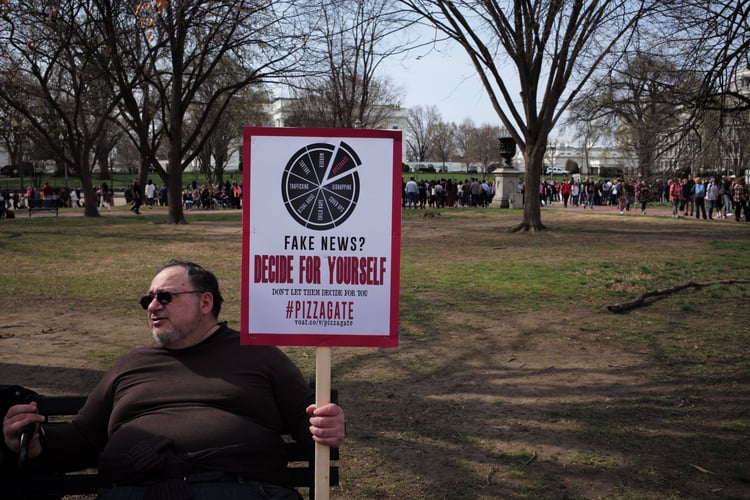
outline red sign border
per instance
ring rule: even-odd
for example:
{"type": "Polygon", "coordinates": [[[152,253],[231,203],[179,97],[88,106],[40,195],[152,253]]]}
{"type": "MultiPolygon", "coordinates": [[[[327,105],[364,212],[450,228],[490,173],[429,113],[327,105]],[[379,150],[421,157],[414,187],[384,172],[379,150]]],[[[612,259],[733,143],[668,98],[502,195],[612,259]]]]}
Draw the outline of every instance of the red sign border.
{"type": "Polygon", "coordinates": [[[401,174],[402,154],[402,136],[400,130],[307,128],[243,127],[243,181],[242,200],[243,204],[241,322],[241,345],[307,346],[320,347],[396,347],[398,343],[399,313],[401,216],[401,202],[402,180],[401,174]],[[308,137],[312,140],[324,138],[365,138],[393,140],[392,165],[393,163],[391,261],[390,319],[388,335],[317,334],[257,334],[250,334],[249,329],[249,313],[250,253],[249,232],[251,216],[250,209],[250,195],[252,188],[250,179],[252,138],[258,136],[271,137],[308,137]]]}

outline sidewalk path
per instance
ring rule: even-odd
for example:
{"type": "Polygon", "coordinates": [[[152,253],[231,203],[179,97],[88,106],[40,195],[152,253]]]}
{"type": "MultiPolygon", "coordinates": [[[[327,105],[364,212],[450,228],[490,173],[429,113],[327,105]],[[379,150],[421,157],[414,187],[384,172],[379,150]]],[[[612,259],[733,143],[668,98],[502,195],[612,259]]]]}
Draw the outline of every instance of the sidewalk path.
{"type": "MultiPolygon", "coordinates": [[[[595,205],[593,210],[588,208],[584,209],[581,205],[575,207],[570,204],[564,208],[562,202],[554,202],[542,208],[542,212],[549,210],[554,210],[576,212],[590,214],[594,215],[598,214],[607,215],[619,215],[619,211],[616,206],[595,205]]],[[[661,205],[647,205],[645,216],[672,217],[672,210],[671,206],[661,205]]],[[[641,212],[640,205],[631,207],[631,209],[623,214],[623,217],[640,217],[644,216],[641,212]]],[[[708,222],[717,222],[730,221],[735,222],[733,213],[726,219],[718,219],[714,212],[714,220],[708,222]]],[[[681,212],[680,219],[695,219],[695,214],[692,216],[684,216],[681,212]]]]}

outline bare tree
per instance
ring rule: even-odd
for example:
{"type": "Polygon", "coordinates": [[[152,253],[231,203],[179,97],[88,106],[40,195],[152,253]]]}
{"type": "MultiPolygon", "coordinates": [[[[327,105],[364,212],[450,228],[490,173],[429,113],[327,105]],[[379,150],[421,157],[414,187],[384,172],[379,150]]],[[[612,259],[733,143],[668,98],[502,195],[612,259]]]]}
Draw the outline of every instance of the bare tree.
{"type": "Polygon", "coordinates": [[[407,155],[413,161],[424,161],[429,159],[435,146],[435,133],[437,125],[441,122],[441,117],[437,107],[433,105],[425,107],[419,106],[410,109],[408,113],[406,127],[406,138],[404,139],[407,149],[407,155]]]}
{"type": "Polygon", "coordinates": [[[348,0],[341,2],[323,2],[311,14],[320,19],[319,28],[313,31],[308,40],[309,49],[320,53],[319,67],[324,70],[306,77],[302,84],[291,82],[295,87],[291,109],[287,121],[287,125],[355,128],[382,128],[392,120],[393,111],[399,107],[401,91],[387,78],[378,76],[378,71],[385,60],[405,51],[405,45],[401,43],[403,23],[394,11],[392,0],[348,0]]]}
{"type": "Polygon", "coordinates": [[[4,165],[3,175],[19,176],[21,181],[20,188],[23,187],[26,171],[24,163],[24,158],[29,149],[35,142],[33,135],[34,130],[30,126],[29,122],[19,113],[0,99],[0,138],[9,157],[11,171],[6,171],[4,165]]]}
{"type": "Polygon", "coordinates": [[[493,126],[485,124],[480,127],[471,129],[467,131],[467,139],[466,144],[465,159],[474,164],[480,164],[483,173],[488,173],[488,168],[491,163],[501,161],[498,138],[502,135],[500,127],[493,126]]]}
{"type": "Polygon", "coordinates": [[[725,152],[731,159],[733,147],[724,147],[739,144],[730,138],[741,134],[742,120],[732,117],[750,109],[750,95],[739,86],[742,70],[750,66],[750,10],[735,0],[689,1],[667,4],[659,19],[658,30],[642,31],[635,56],[625,55],[621,63],[609,74],[591,81],[587,94],[581,94],[572,108],[568,123],[577,123],[578,130],[585,135],[601,133],[624,140],[624,146],[632,148],[638,156],[642,174],[647,174],[656,163],[678,169],[680,164],[693,163],[693,147],[688,145],[700,131],[704,147],[712,147],[709,156],[725,152]]]}
{"type": "Polygon", "coordinates": [[[99,216],[92,179],[97,159],[91,152],[104,133],[108,121],[119,100],[119,94],[110,77],[110,53],[99,32],[101,18],[91,2],[86,0],[68,0],[51,5],[47,2],[26,2],[2,13],[3,26],[0,30],[0,59],[2,63],[0,90],[0,99],[24,117],[36,134],[67,166],[70,171],[80,179],[85,198],[85,216],[99,216]]]}
{"type": "Polygon", "coordinates": [[[433,135],[434,151],[432,159],[440,161],[444,168],[446,162],[450,161],[457,156],[456,135],[456,125],[443,122],[439,122],[434,126],[433,135]]]}
{"type": "Polygon", "coordinates": [[[750,11],[745,2],[734,0],[720,0],[702,1],[686,1],[683,8],[671,15],[681,34],[681,56],[691,70],[703,74],[701,91],[689,96],[691,105],[700,112],[703,155],[705,161],[713,163],[711,170],[739,175],[743,166],[750,165],[748,113],[750,109],[750,95],[748,82],[750,66],[750,11]]]}
{"type": "Polygon", "coordinates": [[[156,24],[150,18],[152,5],[147,2],[130,2],[119,0],[97,0],[97,7],[103,13],[102,34],[112,54],[111,75],[121,93],[122,98],[118,104],[117,122],[139,156],[138,174],[141,184],[145,186],[148,173],[155,170],[165,183],[169,177],[158,160],[164,137],[165,130],[163,116],[160,112],[165,91],[161,86],[159,67],[163,66],[162,60],[165,56],[166,44],[163,40],[158,41],[154,33],[156,24]]]}
{"type": "MultiPolygon", "coordinates": [[[[210,136],[201,131],[216,127],[233,96],[249,85],[272,81],[302,73],[308,29],[300,24],[303,19],[294,0],[280,1],[225,0],[210,2],[191,1],[171,2],[162,0],[155,2],[144,2],[138,5],[135,14],[147,37],[154,64],[139,64],[135,67],[142,72],[136,80],[148,82],[148,88],[158,96],[157,117],[154,122],[162,129],[168,150],[168,167],[162,176],[166,179],[169,200],[181,200],[183,172],[203,149],[210,136]],[[223,81],[209,94],[198,94],[210,80],[223,81]],[[236,65],[221,64],[227,58],[235,61],[236,65]],[[185,116],[191,116],[191,123],[186,127],[185,116]]],[[[169,223],[186,223],[182,204],[171,202],[169,206],[169,223]]],[[[136,119],[136,110],[128,108],[131,118],[136,119]]],[[[126,75],[133,68],[124,68],[126,75]]],[[[119,46],[124,53],[128,48],[119,46]]],[[[139,102],[135,95],[132,102],[139,102]]],[[[140,126],[148,126],[145,120],[140,126]]]]}
{"type": "MultiPolygon", "coordinates": [[[[338,95],[337,85],[332,85],[330,81],[316,80],[318,87],[312,82],[308,83],[304,89],[293,89],[291,98],[288,105],[286,118],[284,122],[286,126],[307,127],[360,128],[384,128],[394,121],[394,113],[400,109],[400,89],[396,88],[388,78],[373,77],[369,80],[366,101],[359,99],[354,103],[345,104],[341,101],[346,99],[338,95]]],[[[359,84],[352,82],[352,86],[363,87],[363,83],[359,84]]]]}
{"type": "Polygon", "coordinates": [[[713,173],[722,173],[726,175],[741,175],[743,168],[750,166],[750,111],[741,111],[737,109],[729,110],[707,110],[704,115],[704,119],[697,131],[701,137],[701,156],[700,170],[713,173]]]}
{"type": "MultiPolygon", "coordinates": [[[[263,109],[269,100],[267,92],[261,87],[255,86],[250,86],[231,97],[232,103],[226,107],[215,127],[203,130],[202,133],[209,136],[207,141],[200,141],[204,144],[202,150],[196,158],[201,172],[205,175],[208,182],[222,184],[230,156],[235,152],[241,151],[238,133],[244,126],[259,126],[268,124],[269,118],[263,109]]],[[[212,93],[212,86],[207,86],[205,93],[212,93]]]]}
{"type": "Polygon", "coordinates": [[[467,153],[470,149],[470,145],[469,143],[472,132],[475,128],[475,124],[470,118],[466,118],[461,124],[457,126],[455,137],[456,146],[458,155],[462,160],[467,170],[471,162],[467,153]]]}
{"type": "Polygon", "coordinates": [[[112,120],[105,124],[100,138],[94,146],[93,153],[97,160],[99,171],[98,179],[103,181],[112,178],[112,156],[113,152],[117,146],[122,140],[124,136],[122,130],[114,120],[112,120]]]}
{"type": "Polygon", "coordinates": [[[708,1],[686,0],[681,9],[671,9],[666,12],[672,18],[681,34],[679,51],[686,65],[696,71],[700,71],[704,76],[702,92],[694,94],[693,99],[698,102],[695,108],[729,111],[743,111],[750,110],[750,94],[738,90],[735,79],[738,71],[750,68],[750,10],[745,2],[737,0],[712,0],[708,1]]]}
{"type": "MultiPolygon", "coordinates": [[[[650,1],[615,0],[592,2],[573,0],[569,2],[534,0],[487,0],[482,2],[437,0],[401,0],[406,6],[435,28],[437,32],[462,45],[473,64],[503,125],[514,139],[524,156],[528,186],[537,186],[542,174],[544,156],[549,134],[581,87],[601,65],[609,53],[621,42],[628,39],[640,20],[647,14],[650,1]],[[507,62],[513,65],[521,92],[520,103],[508,84],[509,71],[502,66],[507,62]]],[[[543,229],[538,192],[534,188],[526,191],[523,221],[513,229],[534,231],[543,229]]]]}
{"type": "Polygon", "coordinates": [[[599,132],[606,128],[621,149],[633,152],[638,159],[639,175],[648,176],[652,174],[662,155],[675,149],[699,123],[700,114],[690,106],[692,96],[700,92],[701,85],[700,76],[694,72],[679,68],[664,57],[638,52],[633,55],[625,54],[621,65],[600,78],[593,79],[571,108],[570,121],[578,121],[579,127],[585,128],[596,122],[599,132]]]}

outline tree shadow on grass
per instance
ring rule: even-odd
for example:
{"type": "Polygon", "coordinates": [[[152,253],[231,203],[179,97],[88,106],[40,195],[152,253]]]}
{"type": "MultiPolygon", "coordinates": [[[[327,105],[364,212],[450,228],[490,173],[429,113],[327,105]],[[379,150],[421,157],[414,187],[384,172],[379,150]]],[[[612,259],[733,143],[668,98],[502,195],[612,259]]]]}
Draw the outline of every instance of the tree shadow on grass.
{"type": "MultiPolygon", "coordinates": [[[[342,490],[348,494],[372,497],[453,498],[659,498],[699,499],[718,496],[725,498],[748,498],[748,429],[750,425],[750,372],[743,358],[728,358],[720,373],[664,378],[658,352],[627,358],[616,364],[597,363],[597,353],[591,353],[592,366],[568,366],[564,349],[546,366],[532,363],[523,349],[537,341],[542,342],[551,332],[465,335],[463,342],[447,342],[444,332],[416,341],[407,335],[398,350],[361,352],[335,365],[342,403],[348,414],[350,442],[346,446],[357,459],[347,466],[348,451],[343,452],[342,490]],[[377,479],[369,479],[364,463],[378,463],[377,479]],[[371,381],[366,374],[377,374],[371,381]]],[[[441,332],[440,327],[422,318],[425,331],[441,332]]]]}

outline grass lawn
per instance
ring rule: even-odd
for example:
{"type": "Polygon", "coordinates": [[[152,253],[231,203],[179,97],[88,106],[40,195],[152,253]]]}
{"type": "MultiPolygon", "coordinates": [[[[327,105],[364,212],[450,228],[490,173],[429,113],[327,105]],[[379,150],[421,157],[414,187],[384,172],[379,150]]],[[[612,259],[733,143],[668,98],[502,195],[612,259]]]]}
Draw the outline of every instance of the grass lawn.
{"type": "MultiPolygon", "coordinates": [[[[627,301],[646,291],[666,289],[687,282],[750,277],[750,224],[546,211],[543,221],[552,231],[532,235],[506,232],[521,219],[520,211],[491,209],[452,209],[426,219],[419,210],[403,214],[401,272],[400,343],[398,349],[340,348],[333,349],[333,381],[347,414],[349,438],[342,452],[341,485],[331,491],[334,499],[368,498],[661,499],[748,498],[750,487],[750,307],[750,287],[744,283],[691,288],[656,299],[625,314],[612,314],[606,306],[627,301]]],[[[0,220],[0,249],[5,264],[0,272],[3,312],[0,322],[0,381],[25,384],[44,393],[85,392],[111,363],[130,348],[151,341],[138,301],[160,263],[175,256],[203,263],[217,274],[226,297],[222,318],[239,327],[242,228],[240,212],[186,213],[189,225],[168,225],[164,214],[150,215],[141,216],[39,217],[0,220]]],[[[314,371],[314,348],[287,348],[290,355],[308,375],[314,371]]]]}

